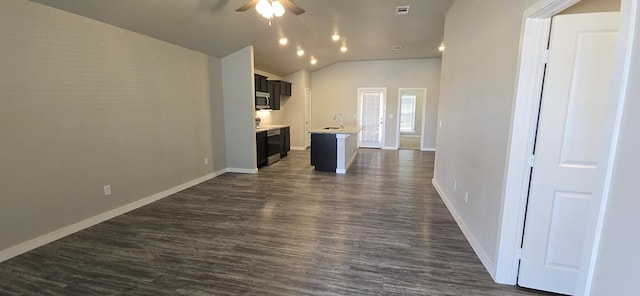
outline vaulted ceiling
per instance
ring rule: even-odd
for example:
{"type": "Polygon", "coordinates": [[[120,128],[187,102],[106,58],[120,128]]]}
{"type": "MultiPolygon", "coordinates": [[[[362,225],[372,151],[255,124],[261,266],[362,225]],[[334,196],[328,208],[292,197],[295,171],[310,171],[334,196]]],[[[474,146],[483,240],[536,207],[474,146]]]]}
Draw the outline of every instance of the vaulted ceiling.
{"type": "Polygon", "coordinates": [[[296,16],[288,12],[283,16],[274,20],[271,26],[253,9],[242,13],[234,11],[249,0],[31,0],[50,6],[81,15],[217,57],[223,57],[249,45],[254,46],[256,68],[278,75],[285,75],[301,69],[315,70],[342,61],[423,58],[440,57],[438,47],[442,40],[445,14],[454,0],[291,0],[296,4],[305,9],[306,13],[296,16]],[[409,15],[396,16],[396,6],[410,6],[409,15]],[[278,39],[285,36],[290,42],[285,46],[280,45],[278,39]],[[336,32],[342,37],[337,43],[330,38],[336,32]],[[305,52],[304,56],[298,57],[295,52],[301,47],[305,52]],[[319,62],[312,66],[309,61],[312,56],[319,62]],[[341,53],[340,48],[343,44],[349,49],[341,53]],[[396,45],[402,46],[400,50],[391,50],[396,45]]]}

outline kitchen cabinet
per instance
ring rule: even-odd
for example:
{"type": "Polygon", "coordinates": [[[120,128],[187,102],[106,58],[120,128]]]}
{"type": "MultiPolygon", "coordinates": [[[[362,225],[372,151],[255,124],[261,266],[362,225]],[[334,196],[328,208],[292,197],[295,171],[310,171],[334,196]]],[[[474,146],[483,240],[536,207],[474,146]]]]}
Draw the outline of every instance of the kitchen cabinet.
{"type": "Polygon", "coordinates": [[[281,145],[280,156],[283,157],[287,156],[287,155],[290,150],[290,127],[286,127],[281,129],[281,145]]]}
{"type": "Polygon", "coordinates": [[[286,96],[291,96],[291,92],[292,84],[288,82],[284,81],[280,81],[281,91],[281,95],[286,96]]]}
{"type": "Polygon", "coordinates": [[[281,88],[280,83],[276,81],[273,81],[269,80],[268,83],[268,91],[270,94],[270,101],[271,109],[274,110],[280,110],[281,88]]]}
{"type": "Polygon", "coordinates": [[[284,81],[278,80],[268,80],[268,92],[270,93],[271,103],[271,110],[280,110],[281,96],[291,96],[292,87],[292,83],[284,81]]]}
{"type": "Polygon", "coordinates": [[[267,148],[267,131],[262,131],[264,132],[257,132],[256,135],[256,140],[257,162],[257,167],[261,167],[267,165],[267,159],[268,155],[267,148]]]}
{"type": "Polygon", "coordinates": [[[268,83],[267,77],[262,75],[256,74],[254,74],[254,79],[255,91],[265,92],[269,92],[268,83]]]}
{"type": "Polygon", "coordinates": [[[335,134],[329,134],[311,133],[311,165],[314,166],[316,171],[331,172],[336,172],[337,164],[337,139],[335,134]]]}
{"type": "Polygon", "coordinates": [[[278,80],[269,80],[275,85],[273,86],[279,87],[279,91],[281,96],[291,96],[292,88],[292,83],[286,81],[278,80]]]}

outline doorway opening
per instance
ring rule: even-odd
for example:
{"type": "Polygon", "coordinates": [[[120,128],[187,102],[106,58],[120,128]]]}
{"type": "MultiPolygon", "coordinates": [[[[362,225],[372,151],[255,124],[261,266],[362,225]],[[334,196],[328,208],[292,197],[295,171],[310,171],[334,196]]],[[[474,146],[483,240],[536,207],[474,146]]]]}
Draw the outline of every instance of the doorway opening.
{"type": "MultiPolygon", "coordinates": [[[[496,282],[508,284],[516,284],[523,250],[521,248],[531,165],[538,162],[538,157],[532,157],[531,152],[535,143],[535,137],[538,101],[541,97],[546,55],[546,46],[550,36],[551,17],[581,0],[540,0],[527,9],[524,14],[520,52],[519,67],[511,127],[511,137],[509,141],[508,164],[506,170],[500,241],[495,275],[496,282]]],[[[604,120],[605,132],[600,138],[601,151],[597,154],[604,157],[596,170],[596,176],[601,181],[595,184],[588,212],[590,217],[586,223],[582,245],[583,253],[577,260],[581,264],[577,275],[576,294],[587,294],[593,274],[595,254],[599,239],[599,231],[607,199],[606,184],[611,177],[610,170],[612,153],[616,137],[614,129],[622,114],[620,106],[623,98],[630,61],[628,44],[633,40],[632,29],[637,21],[629,12],[639,0],[623,0],[623,5],[619,39],[616,44],[615,62],[611,82],[614,86],[608,93],[607,113],[604,120]]],[[[568,155],[563,152],[559,156],[568,155]]]]}
{"type": "Polygon", "coordinates": [[[424,128],[424,122],[426,122],[426,98],[427,88],[400,88],[398,95],[398,105],[396,143],[396,147],[401,150],[423,150],[424,128]]]}
{"type": "Polygon", "coordinates": [[[382,148],[384,141],[384,134],[386,123],[385,117],[386,95],[386,88],[358,88],[358,124],[363,128],[358,137],[359,147],[366,148],[382,148]]]}

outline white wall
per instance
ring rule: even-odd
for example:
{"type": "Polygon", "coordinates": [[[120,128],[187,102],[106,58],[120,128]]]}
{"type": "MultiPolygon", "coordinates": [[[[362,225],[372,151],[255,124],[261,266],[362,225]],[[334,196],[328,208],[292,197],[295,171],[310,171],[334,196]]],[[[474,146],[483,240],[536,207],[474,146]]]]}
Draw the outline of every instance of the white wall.
{"type": "Polygon", "coordinates": [[[139,200],[211,173],[215,165],[212,161],[218,147],[212,140],[212,126],[208,59],[205,55],[93,20],[24,0],[2,0],[0,6],[0,132],[0,251],[139,200]],[[103,186],[109,184],[112,188],[112,195],[104,197],[103,186]],[[210,161],[208,165],[203,164],[206,156],[210,161]]]}
{"type": "Polygon", "coordinates": [[[290,124],[290,133],[291,147],[299,149],[303,149],[305,145],[304,141],[305,133],[304,127],[305,123],[304,111],[305,109],[305,89],[310,88],[311,87],[310,76],[310,72],[306,70],[301,70],[285,76],[284,80],[292,83],[292,95],[282,101],[283,123],[290,124]]]}
{"type": "MultiPolygon", "coordinates": [[[[640,80],[640,51],[640,33],[636,25],[635,36],[631,53],[632,58],[629,78],[616,153],[612,173],[612,177],[599,250],[597,255],[591,295],[638,295],[638,275],[640,275],[640,237],[637,230],[640,225],[640,216],[637,212],[640,207],[640,199],[638,193],[638,169],[640,165],[640,159],[638,155],[640,148],[640,137],[638,137],[638,128],[640,124],[640,84],[636,83],[640,80]]],[[[640,16],[640,7],[636,7],[631,13],[640,16]]],[[[632,1],[626,1],[628,5],[632,1]]]]}
{"type": "Polygon", "coordinates": [[[442,127],[438,129],[434,182],[481,260],[490,273],[495,277],[495,264],[501,217],[502,193],[515,81],[522,16],[524,11],[534,0],[497,0],[491,1],[466,0],[455,2],[447,13],[445,24],[444,43],[446,47],[442,60],[442,70],[438,120],[442,122],[442,127]],[[468,202],[463,198],[468,191],[468,202]],[[457,185],[457,190],[452,189],[455,181],[457,185]]]}
{"type": "Polygon", "coordinates": [[[233,171],[242,172],[257,172],[257,168],[254,113],[255,107],[255,102],[253,47],[249,46],[221,59],[222,61],[222,68],[225,126],[225,140],[227,156],[226,160],[228,168],[233,171]]]}
{"type": "Polygon", "coordinates": [[[387,117],[384,146],[391,147],[396,145],[397,136],[398,88],[427,88],[427,129],[425,137],[425,147],[435,147],[436,119],[440,81],[440,59],[416,59],[414,60],[394,60],[343,62],[329,66],[311,73],[311,87],[313,92],[312,107],[312,129],[333,125],[332,116],[337,113],[344,113],[344,125],[356,125],[357,103],[357,87],[387,87],[387,105],[386,109],[387,117]],[[389,118],[389,114],[393,114],[393,118],[389,118]]]}

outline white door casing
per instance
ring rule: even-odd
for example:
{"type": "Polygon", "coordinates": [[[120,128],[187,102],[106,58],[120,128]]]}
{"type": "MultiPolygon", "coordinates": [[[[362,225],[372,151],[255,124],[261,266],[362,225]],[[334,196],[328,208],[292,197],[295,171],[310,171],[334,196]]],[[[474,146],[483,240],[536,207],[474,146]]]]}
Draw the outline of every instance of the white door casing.
{"type": "Polygon", "coordinates": [[[596,185],[604,180],[597,180],[597,167],[604,165],[599,158],[603,135],[616,47],[619,12],[557,16],[553,18],[547,72],[545,78],[536,149],[535,164],[532,175],[523,244],[523,251],[518,284],[525,287],[567,294],[575,293],[589,214],[593,212],[591,207],[599,205],[591,202],[596,185]]]}
{"type": "Polygon", "coordinates": [[[385,125],[386,88],[358,88],[358,124],[363,128],[359,135],[359,147],[368,148],[382,148],[383,144],[385,125]]]}
{"type": "Polygon", "coordinates": [[[310,147],[311,139],[310,141],[311,135],[310,133],[311,129],[311,89],[306,88],[308,89],[305,89],[305,98],[304,105],[305,103],[304,118],[304,147],[306,148],[310,147]]]}

